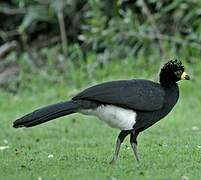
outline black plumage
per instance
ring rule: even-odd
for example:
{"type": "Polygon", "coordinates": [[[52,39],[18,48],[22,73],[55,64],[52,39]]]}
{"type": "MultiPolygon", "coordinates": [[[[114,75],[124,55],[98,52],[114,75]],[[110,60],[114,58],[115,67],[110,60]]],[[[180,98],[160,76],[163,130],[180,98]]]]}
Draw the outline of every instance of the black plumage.
{"type": "Polygon", "coordinates": [[[130,143],[137,161],[139,161],[139,156],[137,152],[137,137],[141,131],[146,129],[154,124],[167,115],[172,109],[177,102],[179,97],[179,88],[176,81],[183,79],[190,80],[189,76],[184,72],[184,68],[181,62],[171,60],[162,67],[160,74],[160,83],[156,83],[148,80],[139,80],[141,79],[115,81],[103,83],[89,88],[83,91],[74,97],[69,101],[56,104],[39,109],[15,121],[13,125],[15,128],[22,127],[29,127],[37,125],[62,116],[78,112],[93,115],[102,116],[107,118],[105,122],[114,124],[117,123],[117,127],[122,127],[116,143],[116,147],[114,156],[111,162],[114,163],[118,158],[120,147],[126,136],[130,134],[130,143]],[[107,119],[111,117],[112,123],[107,119]],[[126,118],[128,115],[128,123],[126,118]]]}
{"type": "Polygon", "coordinates": [[[137,110],[148,111],[153,111],[159,109],[163,106],[165,93],[162,87],[158,84],[154,82],[146,80],[123,80],[119,81],[116,81],[108,82],[91,87],[83,91],[76,96],[71,99],[76,100],[88,100],[97,101],[103,103],[116,105],[121,107],[126,108],[137,110]]]}

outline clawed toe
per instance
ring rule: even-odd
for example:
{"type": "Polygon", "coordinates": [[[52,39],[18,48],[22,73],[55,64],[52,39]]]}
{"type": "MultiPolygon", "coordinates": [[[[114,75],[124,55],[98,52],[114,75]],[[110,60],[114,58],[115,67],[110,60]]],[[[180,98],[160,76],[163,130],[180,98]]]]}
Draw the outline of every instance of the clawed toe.
{"type": "Polygon", "coordinates": [[[117,160],[118,159],[113,158],[113,159],[108,163],[112,165],[116,164],[117,160]]]}

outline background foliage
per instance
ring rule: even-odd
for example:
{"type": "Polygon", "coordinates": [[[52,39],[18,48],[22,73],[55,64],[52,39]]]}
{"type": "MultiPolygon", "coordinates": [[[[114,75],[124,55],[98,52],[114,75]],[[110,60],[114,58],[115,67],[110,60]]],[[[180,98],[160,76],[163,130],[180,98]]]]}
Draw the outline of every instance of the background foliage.
{"type": "MultiPolygon", "coordinates": [[[[15,67],[10,79],[9,86],[14,82],[18,82],[17,87],[28,80],[33,78],[32,73],[39,74],[41,78],[51,82],[66,82],[66,79],[71,80],[74,85],[79,86],[83,79],[90,81],[96,80],[104,76],[98,77],[97,72],[110,64],[115,62],[126,61],[130,66],[125,68],[151,68],[158,69],[161,63],[172,58],[178,58],[193,66],[193,64],[199,63],[199,58],[201,54],[201,1],[171,1],[139,0],[135,1],[129,0],[117,0],[109,1],[105,0],[101,1],[97,0],[60,0],[56,1],[50,0],[36,0],[32,1],[26,0],[6,0],[0,2],[0,43],[3,44],[14,40],[18,43],[14,49],[3,57],[3,61],[0,61],[1,68],[0,72],[4,72],[5,68],[15,67]],[[60,29],[63,21],[64,30],[60,29]],[[62,39],[62,32],[64,35],[62,39]]],[[[195,69],[192,73],[197,73],[195,69]]],[[[5,80],[2,84],[9,81],[5,80]]]]}

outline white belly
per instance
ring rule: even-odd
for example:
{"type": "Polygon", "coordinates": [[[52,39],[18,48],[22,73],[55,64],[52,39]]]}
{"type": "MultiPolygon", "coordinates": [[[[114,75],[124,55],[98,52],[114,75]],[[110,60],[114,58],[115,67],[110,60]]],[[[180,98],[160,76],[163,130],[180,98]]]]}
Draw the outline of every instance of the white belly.
{"type": "Polygon", "coordinates": [[[87,115],[93,115],[97,117],[101,120],[105,122],[110,126],[114,128],[117,128],[123,130],[128,130],[133,129],[133,127],[136,121],[136,117],[137,115],[135,111],[119,107],[112,105],[101,105],[95,109],[81,110],[80,112],[87,115]]]}

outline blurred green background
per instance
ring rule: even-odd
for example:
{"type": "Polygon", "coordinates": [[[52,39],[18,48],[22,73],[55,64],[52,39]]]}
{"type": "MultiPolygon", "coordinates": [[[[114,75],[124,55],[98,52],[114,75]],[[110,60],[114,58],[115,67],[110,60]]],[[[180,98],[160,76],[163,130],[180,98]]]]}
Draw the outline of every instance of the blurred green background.
{"type": "Polygon", "coordinates": [[[1,53],[0,70],[0,84],[7,89],[15,92],[20,88],[34,88],[30,82],[38,75],[37,84],[44,81],[47,83],[58,84],[64,83],[70,86],[79,87],[87,85],[91,82],[96,81],[102,81],[102,78],[106,78],[111,74],[114,78],[135,77],[140,73],[140,76],[146,76],[146,74],[150,74],[155,77],[161,64],[168,60],[178,58],[184,62],[191,74],[198,76],[199,72],[201,49],[201,1],[171,1],[139,0],[135,1],[129,0],[104,1],[94,0],[57,0],[8,0],[0,2],[0,44],[7,45],[8,50],[1,53]]]}
{"type": "Polygon", "coordinates": [[[0,146],[8,148],[0,151],[0,169],[1,179],[111,179],[151,179],[201,179],[200,166],[201,159],[200,154],[201,145],[199,141],[201,133],[200,116],[201,96],[200,92],[201,84],[201,1],[195,0],[188,1],[180,0],[175,1],[167,0],[160,1],[154,0],[53,0],[0,0],[0,111],[1,117],[0,146]],[[75,115],[31,129],[16,130],[12,128],[12,121],[20,116],[41,106],[69,99],[81,90],[91,85],[105,81],[121,79],[143,78],[157,81],[160,67],[170,59],[178,59],[182,61],[192,79],[190,82],[180,82],[181,95],[180,100],[173,113],[164,120],[146,131],[140,136],[139,145],[140,151],[144,163],[140,167],[135,163],[128,141],[124,144],[120,160],[116,166],[110,166],[107,162],[113,152],[116,136],[119,131],[110,129],[94,118],[75,115]],[[48,154],[54,154],[53,160],[48,158],[48,154]]]}

